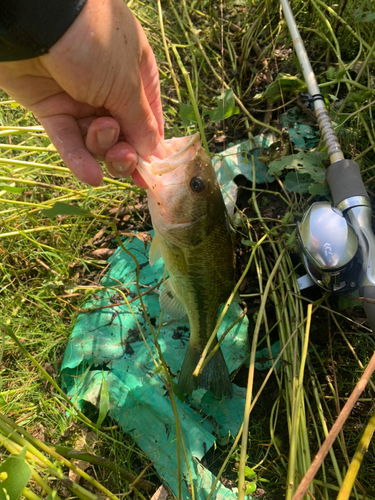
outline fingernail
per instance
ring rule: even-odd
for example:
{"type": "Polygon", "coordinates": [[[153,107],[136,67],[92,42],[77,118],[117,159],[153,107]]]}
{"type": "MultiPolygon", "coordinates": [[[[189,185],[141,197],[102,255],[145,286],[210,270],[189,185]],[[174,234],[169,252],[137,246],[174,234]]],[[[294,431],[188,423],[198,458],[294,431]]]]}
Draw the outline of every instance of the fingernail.
{"type": "Polygon", "coordinates": [[[120,173],[123,173],[129,169],[130,163],[126,163],[124,164],[116,162],[112,162],[111,164],[113,169],[120,173]]]}
{"type": "Polygon", "coordinates": [[[99,130],[97,133],[97,140],[99,145],[102,149],[107,150],[112,146],[116,138],[117,133],[118,131],[114,128],[106,128],[108,129],[99,130]]]}

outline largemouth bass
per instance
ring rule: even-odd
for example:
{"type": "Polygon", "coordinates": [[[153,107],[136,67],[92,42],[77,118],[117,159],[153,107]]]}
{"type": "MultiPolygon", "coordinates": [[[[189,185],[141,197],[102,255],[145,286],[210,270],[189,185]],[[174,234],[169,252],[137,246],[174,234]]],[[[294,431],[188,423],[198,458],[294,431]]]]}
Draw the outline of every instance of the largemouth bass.
{"type": "MultiPolygon", "coordinates": [[[[193,376],[193,372],[216,324],[220,305],[227,300],[234,287],[234,261],[233,230],[230,225],[222,195],[209,157],[201,146],[199,133],[192,136],[165,141],[166,158],[162,160],[154,158],[149,163],[139,159],[138,170],[148,186],[148,203],[155,234],[150,252],[150,261],[151,265],[162,256],[169,276],[161,292],[160,303],[163,310],[174,319],[179,319],[187,313],[190,325],[190,337],[186,353],[179,376],[178,391],[182,393],[189,393],[200,386],[210,391],[219,398],[232,396],[232,386],[227,368],[220,348],[198,376],[193,376]]],[[[216,346],[217,338],[211,347],[216,346]]]]}

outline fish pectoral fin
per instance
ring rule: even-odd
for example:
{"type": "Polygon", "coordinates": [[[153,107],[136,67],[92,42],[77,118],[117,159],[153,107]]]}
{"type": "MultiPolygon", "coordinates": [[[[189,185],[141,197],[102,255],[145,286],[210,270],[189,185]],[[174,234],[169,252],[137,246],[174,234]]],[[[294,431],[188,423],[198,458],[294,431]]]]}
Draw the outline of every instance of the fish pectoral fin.
{"type": "Polygon", "coordinates": [[[166,314],[168,314],[171,318],[176,320],[181,319],[186,315],[186,311],[181,301],[177,296],[170,278],[164,284],[163,288],[161,292],[159,300],[160,306],[166,314]]]}
{"type": "Polygon", "coordinates": [[[155,234],[152,240],[152,241],[149,253],[149,260],[150,266],[152,266],[161,258],[161,254],[159,241],[157,235],[155,234]]]}

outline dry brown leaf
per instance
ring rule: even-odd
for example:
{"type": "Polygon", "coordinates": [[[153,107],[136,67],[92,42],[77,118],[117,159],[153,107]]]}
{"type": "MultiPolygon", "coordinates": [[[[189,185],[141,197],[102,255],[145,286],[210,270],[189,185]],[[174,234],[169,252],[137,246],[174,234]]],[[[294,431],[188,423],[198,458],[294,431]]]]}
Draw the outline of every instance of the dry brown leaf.
{"type": "Polygon", "coordinates": [[[97,259],[106,260],[115,252],[115,249],[102,248],[92,251],[91,254],[91,255],[97,259]]]}
{"type": "Polygon", "coordinates": [[[164,485],[161,485],[158,489],[154,494],[151,499],[152,500],[167,500],[169,493],[167,489],[166,489],[164,485]]]}
{"type": "Polygon", "coordinates": [[[89,240],[89,243],[93,243],[97,240],[100,240],[104,234],[107,228],[105,227],[101,229],[89,240]]]}
{"type": "Polygon", "coordinates": [[[151,244],[152,240],[151,234],[147,232],[133,233],[128,233],[120,232],[121,236],[125,236],[129,237],[131,241],[135,237],[144,243],[145,249],[147,248],[147,244],[151,244]]]}

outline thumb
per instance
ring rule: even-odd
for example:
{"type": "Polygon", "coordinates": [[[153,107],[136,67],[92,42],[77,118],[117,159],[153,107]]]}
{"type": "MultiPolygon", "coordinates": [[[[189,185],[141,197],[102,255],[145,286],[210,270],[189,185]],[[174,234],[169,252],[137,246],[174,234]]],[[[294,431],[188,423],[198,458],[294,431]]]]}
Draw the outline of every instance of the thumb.
{"type": "Polygon", "coordinates": [[[140,73],[143,87],[147,101],[158,124],[158,130],[161,137],[164,138],[164,123],[161,99],[159,77],[159,72],[154,54],[146,39],[147,45],[147,50],[143,51],[139,66],[140,73]]]}
{"type": "MultiPolygon", "coordinates": [[[[116,109],[109,109],[112,115],[116,119],[127,142],[132,145],[138,154],[145,159],[152,155],[162,158],[166,157],[161,142],[164,137],[164,126],[161,100],[158,68],[154,54],[138,21],[134,17],[140,48],[140,59],[133,69],[129,69],[128,80],[132,88],[128,88],[127,99],[122,102],[116,104],[116,109]]],[[[121,89],[123,86],[123,82],[117,82],[122,84],[121,89]]]]}
{"type": "Polygon", "coordinates": [[[115,111],[111,111],[112,116],[116,119],[120,126],[121,131],[127,143],[129,143],[142,158],[146,159],[153,155],[161,158],[165,158],[165,152],[161,143],[162,138],[159,132],[159,126],[156,118],[146,98],[143,88],[140,88],[138,98],[132,93],[132,99],[126,104],[120,107],[115,111]]]}

